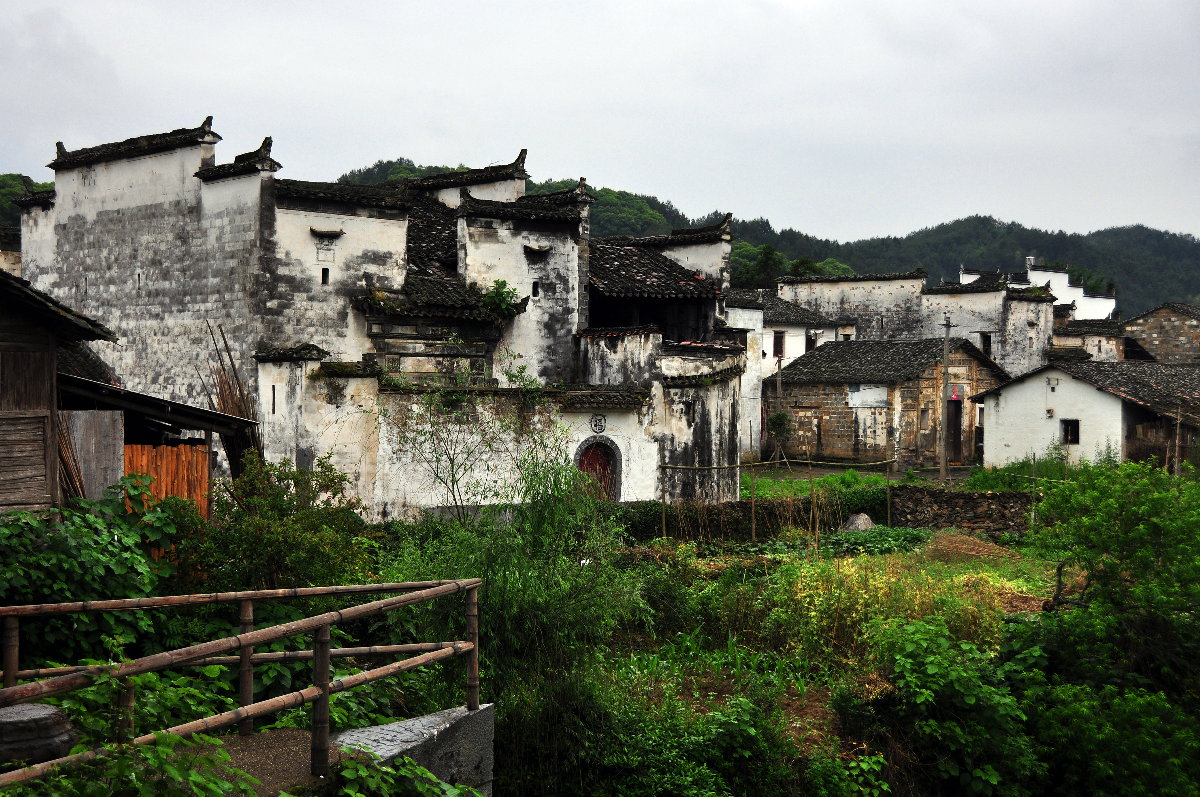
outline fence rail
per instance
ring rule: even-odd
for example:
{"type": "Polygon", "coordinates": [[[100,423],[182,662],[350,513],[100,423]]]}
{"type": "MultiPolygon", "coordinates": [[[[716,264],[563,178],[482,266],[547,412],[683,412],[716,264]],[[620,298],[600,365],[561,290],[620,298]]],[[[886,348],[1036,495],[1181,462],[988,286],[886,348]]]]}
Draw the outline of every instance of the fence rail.
{"type": "MultiPolygon", "coordinates": [[[[483,580],[473,579],[264,590],[0,607],[3,675],[0,708],[86,688],[100,673],[109,673],[121,681],[134,675],[172,668],[235,663],[239,665],[239,708],[135,738],[133,744],[151,743],[161,734],[190,735],[238,724],[241,736],[253,733],[253,718],[312,702],[312,738],[310,772],[321,777],[328,773],[329,695],[455,656],[466,656],[466,708],[473,711],[479,708],[479,655],[478,590],[483,580]],[[86,612],[134,611],[238,602],[240,633],[110,666],[86,666],[19,670],[20,619],[86,612]],[[330,648],[330,627],[337,623],[371,616],[458,593],[465,593],[466,640],[348,648],[330,648]],[[253,607],[254,601],[396,592],[406,593],[255,630],[253,607]],[[312,660],[314,681],[309,687],[262,701],[253,701],[255,663],[312,660]],[[420,654],[335,680],[330,679],[330,662],[333,658],[390,656],[409,653],[420,654]],[[313,649],[254,654],[254,646],[309,632],[313,634],[313,649]],[[39,679],[30,683],[18,684],[18,680],[39,679]]],[[[38,778],[60,765],[87,761],[103,753],[99,749],[67,756],[0,775],[0,787],[38,778]]],[[[116,697],[122,717],[121,730],[131,730],[135,696],[131,685],[116,697]]]]}

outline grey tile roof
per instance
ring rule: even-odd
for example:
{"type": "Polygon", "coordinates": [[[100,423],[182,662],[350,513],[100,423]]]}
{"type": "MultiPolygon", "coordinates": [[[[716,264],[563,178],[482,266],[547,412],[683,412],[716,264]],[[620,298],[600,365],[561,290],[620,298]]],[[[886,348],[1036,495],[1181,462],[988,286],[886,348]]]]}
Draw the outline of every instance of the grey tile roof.
{"type": "Polygon", "coordinates": [[[69,169],[98,163],[159,153],[196,145],[205,142],[214,143],[222,138],[212,131],[212,117],[208,116],[200,126],[193,128],[181,128],[164,133],[144,135],[117,142],[69,151],[58,141],[56,145],[58,156],[47,166],[55,170],[69,169]]]}
{"type": "Polygon", "coordinates": [[[1192,304],[1177,302],[1167,302],[1127,321],[1126,323],[1139,320],[1162,310],[1175,313],[1186,316],[1190,318],[1200,320],[1200,306],[1192,304]]]}
{"type": "Polygon", "coordinates": [[[496,320],[495,316],[482,306],[480,293],[466,284],[455,276],[447,274],[435,268],[410,264],[402,290],[398,292],[376,292],[354,298],[354,305],[368,314],[482,320],[496,320]]]}
{"type": "Polygon", "coordinates": [[[1113,362],[1065,360],[1058,361],[1009,381],[972,398],[976,400],[1002,390],[1011,384],[1035,377],[1050,368],[1056,368],[1103,391],[1168,416],[1174,416],[1177,410],[1182,410],[1183,419],[1192,425],[1200,425],[1200,364],[1174,364],[1130,360],[1113,362]]]}
{"type": "Polygon", "coordinates": [[[641,326],[621,327],[591,327],[583,329],[576,333],[576,337],[623,337],[636,335],[660,333],[660,328],[656,325],[650,324],[641,326]]]}
{"type": "Polygon", "coordinates": [[[32,287],[30,282],[0,269],[0,305],[6,309],[17,307],[22,308],[38,317],[61,338],[67,341],[98,340],[117,341],[116,335],[101,323],[76,311],[43,292],[32,287]]]}
{"type": "Polygon", "coordinates": [[[409,221],[406,241],[408,262],[411,266],[456,268],[458,254],[457,245],[457,222],[455,210],[434,199],[423,198],[413,202],[409,210],[409,221]]]}
{"type": "Polygon", "coordinates": [[[732,288],[725,291],[723,295],[726,308],[753,309],[764,310],[763,296],[764,292],[760,289],[736,289],[732,288]]]}
{"type": "Polygon", "coordinates": [[[276,198],[286,200],[298,200],[308,202],[330,202],[365,207],[400,209],[407,209],[411,203],[409,197],[402,191],[394,187],[293,180],[276,178],[274,182],[276,198]]]}
{"type": "Polygon", "coordinates": [[[390,182],[406,185],[416,189],[435,190],[447,188],[478,185],[506,180],[519,179],[523,180],[529,177],[524,168],[527,153],[527,149],[522,149],[514,161],[507,164],[442,173],[419,178],[404,178],[390,182]]]}
{"type": "Polygon", "coordinates": [[[573,191],[541,195],[525,196],[513,202],[502,202],[465,197],[458,209],[458,216],[506,220],[518,220],[574,224],[579,224],[581,220],[581,204],[591,200],[588,196],[573,191]]]}
{"type": "Polygon", "coordinates": [[[722,220],[710,225],[691,228],[683,228],[674,230],[668,235],[642,237],[622,236],[614,236],[606,239],[615,242],[620,242],[628,245],[652,248],[666,248],[676,246],[715,243],[731,238],[730,229],[732,214],[727,214],[722,220]]]}
{"type": "Polygon", "coordinates": [[[721,294],[719,282],[692,271],[656,251],[627,243],[626,238],[591,240],[589,265],[591,285],[605,295],[612,297],[634,297],[714,299],[721,294]]]}
{"type": "Polygon", "coordinates": [[[836,325],[835,321],[813,310],[783,299],[766,289],[728,289],[723,294],[726,308],[761,309],[765,312],[763,318],[764,325],[775,326],[800,326],[809,327],[822,326],[827,327],[836,325]]]}
{"type": "MultiPolygon", "coordinates": [[[[910,341],[878,340],[836,341],[825,343],[794,361],[782,370],[780,381],[792,384],[849,384],[858,383],[891,384],[916,379],[930,366],[941,361],[943,352],[943,338],[932,338],[910,341]]],[[[962,349],[993,369],[1003,379],[1008,375],[965,338],[950,338],[951,351],[962,349]]]]}
{"type": "Polygon", "coordinates": [[[194,175],[204,181],[209,181],[265,171],[272,172],[278,171],[282,166],[271,157],[273,141],[268,135],[257,150],[237,155],[232,163],[201,168],[194,175]]]}
{"type": "Polygon", "coordinates": [[[780,277],[777,281],[783,284],[853,282],[903,280],[910,279],[924,279],[928,276],[925,270],[920,268],[907,272],[846,275],[814,276],[800,277],[788,276],[780,277]]]}
{"type": "Polygon", "coordinates": [[[1125,337],[1123,322],[1105,319],[1076,319],[1066,322],[1060,330],[1055,330],[1056,334],[1071,335],[1085,335],[1119,337],[1125,337]]]}

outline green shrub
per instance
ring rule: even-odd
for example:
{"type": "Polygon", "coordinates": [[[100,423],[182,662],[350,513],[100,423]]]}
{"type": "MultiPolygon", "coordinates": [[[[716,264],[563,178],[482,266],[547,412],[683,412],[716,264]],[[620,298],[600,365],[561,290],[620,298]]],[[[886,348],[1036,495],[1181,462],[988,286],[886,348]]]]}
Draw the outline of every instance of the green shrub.
{"type": "Polygon", "coordinates": [[[365,526],[358,513],[360,502],[348,494],[349,477],[335,469],[327,456],[318,460],[313,470],[293,467],[290,462],[269,463],[249,452],[240,477],[216,489],[210,523],[204,523],[195,517],[176,545],[175,555],[180,571],[180,586],[191,591],[247,590],[357,583],[370,579],[372,542],[362,537],[365,526]]]}
{"type": "Polygon", "coordinates": [[[100,756],[88,762],[60,769],[42,778],[6,788],[5,797],[163,797],[223,797],[230,794],[253,795],[258,781],[229,764],[230,758],[218,738],[197,734],[187,739],[171,735],[160,735],[153,744],[108,746],[100,756]]]}
{"type": "Polygon", "coordinates": [[[826,536],[823,541],[826,551],[832,555],[839,556],[864,554],[875,555],[911,551],[928,542],[934,532],[930,529],[918,529],[877,525],[869,529],[857,531],[839,531],[826,536]]]}
{"type": "Polygon", "coordinates": [[[929,784],[933,793],[1017,795],[1029,794],[1029,784],[1039,778],[1043,768],[1034,754],[1033,740],[1027,734],[1019,701],[1004,681],[1004,669],[996,667],[993,654],[968,641],[956,640],[942,622],[890,623],[883,628],[876,654],[880,670],[888,679],[893,689],[844,713],[849,732],[878,736],[874,743],[877,749],[888,746],[904,751],[905,763],[894,772],[898,780],[929,784]]]}
{"type": "MultiPolygon", "coordinates": [[[[104,499],[90,501],[80,500],[53,513],[22,512],[0,515],[0,550],[4,550],[4,565],[0,570],[0,602],[10,605],[99,599],[144,597],[157,594],[158,586],[171,572],[167,561],[153,559],[149,549],[166,546],[174,539],[178,518],[169,505],[152,503],[147,476],[129,476],[108,490],[104,499]]],[[[128,644],[152,631],[153,619],[148,612],[78,614],[60,618],[34,618],[25,623],[21,646],[22,666],[49,658],[72,663],[104,649],[104,636],[116,637],[128,644]]]]}

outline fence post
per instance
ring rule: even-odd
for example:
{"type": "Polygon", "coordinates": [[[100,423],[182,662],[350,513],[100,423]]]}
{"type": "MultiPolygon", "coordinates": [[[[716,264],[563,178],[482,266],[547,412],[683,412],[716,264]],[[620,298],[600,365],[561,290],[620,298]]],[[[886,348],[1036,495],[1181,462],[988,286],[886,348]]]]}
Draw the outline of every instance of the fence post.
{"type": "Polygon", "coordinates": [[[135,685],[131,677],[120,678],[121,691],[117,701],[118,716],[117,733],[118,741],[124,743],[133,738],[134,730],[135,685]]]}
{"type": "Polygon", "coordinates": [[[19,618],[15,616],[5,616],[3,626],[3,688],[8,688],[16,685],[19,662],[19,618]]]}
{"type": "MultiPolygon", "coordinates": [[[[240,650],[239,675],[239,705],[243,707],[252,704],[254,700],[254,674],[252,658],[253,652],[253,647],[245,647],[240,650]]],[[[254,631],[254,605],[252,600],[241,600],[239,608],[240,633],[245,634],[254,631]]],[[[240,736],[248,736],[253,733],[254,717],[248,717],[240,721],[238,728],[240,736]]]]}
{"type": "Polygon", "coordinates": [[[330,627],[326,623],[315,630],[313,648],[313,685],[321,689],[321,695],[314,700],[311,719],[310,775],[321,777],[327,776],[329,769],[329,694],[330,672],[330,627]]]}
{"type": "Polygon", "coordinates": [[[467,589],[466,594],[467,639],[473,646],[468,656],[466,689],[467,711],[473,711],[478,710],[480,706],[479,689],[479,620],[478,587],[467,589]]]}

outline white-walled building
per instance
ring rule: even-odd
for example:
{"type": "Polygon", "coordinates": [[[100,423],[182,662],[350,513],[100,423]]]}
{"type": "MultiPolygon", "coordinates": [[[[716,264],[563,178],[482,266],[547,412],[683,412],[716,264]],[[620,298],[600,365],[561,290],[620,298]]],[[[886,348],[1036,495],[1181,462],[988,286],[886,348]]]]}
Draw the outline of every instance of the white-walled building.
{"type": "Polygon", "coordinates": [[[1074,317],[1080,319],[1110,319],[1115,316],[1117,300],[1115,294],[1100,294],[1088,292],[1083,286],[1072,282],[1067,269],[1038,265],[1035,257],[1026,257],[1026,270],[1006,273],[995,270],[972,269],[960,266],[959,283],[966,284],[975,282],[982,278],[1002,276],[1011,285],[1024,288],[1044,287],[1062,303],[1074,303],[1074,317]]]}
{"type": "Polygon", "coordinates": [[[198,126],[70,151],[58,143],[54,188],[22,197],[22,267],[30,282],[114,327],[124,344],[101,352],[129,386],[193,405],[209,398],[216,337],[226,346],[257,410],[266,456],[308,466],[325,454],[346,471],[375,517],[446,502],[445,488],[425,472],[413,439],[470,415],[429,416],[429,398],[449,393],[471,403],[480,434],[500,415],[519,417],[463,471],[477,481],[512,479],[512,456],[549,422],[564,426],[573,459],[618,500],[729,500],[737,497],[739,443],[746,336],[719,326],[719,302],[729,280],[730,221],[650,238],[591,238],[587,184],[549,195],[525,196],[525,151],[508,164],[367,186],[279,179],[269,137],[259,149],[218,165],[211,117],[198,126]]]}
{"type": "Polygon", "coordinates": [[[1001,466],[1033,456],[1044,456],[1049,449],[1061,447],[1071,462],[1112,456],[1130,460],[1151,459],[1163,465],[1174,460],[1177,435],[1181,459],[1186,457],[1200,421],[1200,367],[1141,361],[1103,362],[1098,361],[1058,361],[971,397],[982,406],[988,431],[984,447],[984,465],[1001,466]]]}

